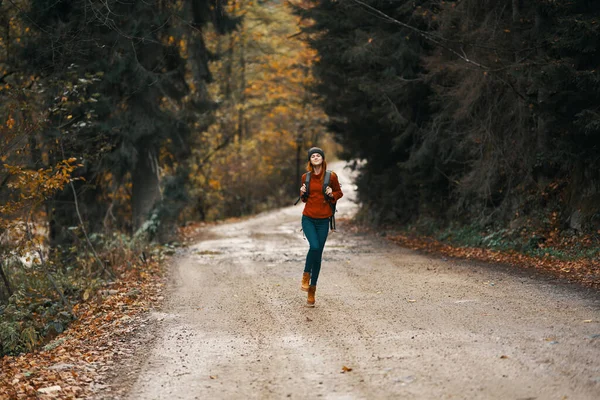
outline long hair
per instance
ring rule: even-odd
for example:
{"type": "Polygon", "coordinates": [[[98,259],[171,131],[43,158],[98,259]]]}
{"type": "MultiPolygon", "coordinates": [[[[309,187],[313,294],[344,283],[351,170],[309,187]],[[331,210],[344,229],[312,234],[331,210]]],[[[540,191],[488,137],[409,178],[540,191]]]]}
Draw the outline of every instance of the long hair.
{"type": "MultiPolygon", "coordinates": [[[[306,171],[314,173],[314,168],[310,161],[308,161],[306,167],[306,171]]],[[[327,164],[325,160],[323,160],[322,167],[322,172],[327,170],[327,164]]],[[[324,174],[320,175],[323,176],[324,176],[324,174]]]]}

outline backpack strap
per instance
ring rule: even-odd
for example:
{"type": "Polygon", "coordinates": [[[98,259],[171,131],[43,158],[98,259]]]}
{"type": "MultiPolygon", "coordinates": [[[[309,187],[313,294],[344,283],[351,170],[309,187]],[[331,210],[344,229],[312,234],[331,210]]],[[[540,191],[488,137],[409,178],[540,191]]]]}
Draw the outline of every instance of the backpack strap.
{"type": "Polygon", "coordinates": [[[323,194],[325,195],[326,190],[327,186],[329,186],[331,178],[331,175],[332,171],[328,170],[325,173],[322,188],[323,194]]]}
{"type": "Polygon", "coordinates": [[[322,186],[323,193],[332,210],[332,216],[329,218],[330,230],[334,232],[336,231],[335,215],[336,211],[336,202],[334,202],[330,201],[329,197],[325,194],[327,186],[329,186],[331,178],[332,171],[328,170],[327,170],[324,176],[323,187],[322,186]]]}
{"type": "Polygon", "coordinates": [[[298,198],[294,204],[295,206],[302,198],[307,199],[308,197],[309,192],[310,180],[311,172],[310,171],[306,173],[305,179],[303,183],[306,185],[306,191],[303,196],[298,197],[298,198]]]}
{"type": "Polygon", "coordinates": [[[306,186],[306,190],[303,197],[308,198],[310,189],[311,172],[309,170],[306,174],[304,183],[306,186]]]}

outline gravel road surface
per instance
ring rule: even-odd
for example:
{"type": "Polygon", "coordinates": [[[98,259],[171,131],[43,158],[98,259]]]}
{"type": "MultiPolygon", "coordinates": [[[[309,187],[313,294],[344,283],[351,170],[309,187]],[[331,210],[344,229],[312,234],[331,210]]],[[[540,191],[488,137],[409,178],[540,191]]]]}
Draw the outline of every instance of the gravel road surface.
{"type": "MultiPolygon", "coordinates": [[[[300,281],[308,245],[300,230],[301,204],[234,223],[222,224],[205,229],[199,242],[187,250],[175,267],[163,310],[152,314],[150,328],[154,337],[129,372],[128,386],[122,396],[131,399],[474,399],[600,399],[600,296],[596,292],[503,266],[467,262],[427,256],[396,246],[376,236],[350,232],[339,222],[340,231],[329,235],[316,296],[316,308],[304,308],[307,293],[300,291],[300,281]]],[[[346,193],[339,206],[338,220],[354,214],[353,187],[349,172],[339,163],[334,166],[346,193]]]]}

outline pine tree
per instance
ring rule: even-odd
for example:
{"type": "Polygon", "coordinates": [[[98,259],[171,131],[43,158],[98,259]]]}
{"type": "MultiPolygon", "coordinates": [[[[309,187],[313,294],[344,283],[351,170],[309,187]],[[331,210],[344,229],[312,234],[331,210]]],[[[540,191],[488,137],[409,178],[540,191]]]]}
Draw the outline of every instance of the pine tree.
{"type": "MultiPolygon", "coordinates": [[[[100,228],[110,207],[106,200],[112,192],[131,181],[131,222],[123,226],[138,230],[154,208],[155,223],[168,214],[177,214],[173,203],[169,204],[169,198],[178,203],[183,195],[180,185],[161,186],[160,171],[170,159],[179,183],[185,184],[185,172],[176,169],[190,153],[188,142],[192,131],[207,127],[206,116],[214,106],[207,94],[205,85],[211,78],[207,64],[210,56],[203,41],[202,28],[211,20],[222,33],[234,29],[237,21],[228,19],[222,11],[222,3],[205,0],[136,2],[111,1],[98,3],[67,1],[32,0],[30,10],[24,15],[34,33],[22,55],[31,72],[42,77],[47,87],[47,103],[54,109],[45,134],[45,144],[54,155],[63,152],[81,159],[86,167],[79,172],[86,180],[78,188],[87,218],[95,230],[100,228]],[[178,191],[171,196],[169,188],[178,191]]],[[[74,194],[65,192],[52,206],[55,236],[72,223],[70,205],[63,202],[74,194]]]]}
{"type": "Polygon", "coordinates": [[[415,204],[409,197],[397,197],[395,192],[402,184],[401,172],[398,164],[408,159],[415,134],[428,117],[427,100],[429,90],[419,77],[423,71],[420,55],[424,45],[422,38],[413,31],[383,19],[369,8],[373,6],[387,15],[400,20],[409,18],[413,11],[412,2],[365,1],[363,5],[353,2],[321,1],[297,10],[299,14],[315,21],[314,25],[305,31],[311,36],[311,44],[319,52],[320,60],[314,69],[321,83],[315,90],[324,98],[325,109],[330,119],[330,126],[346,150],[346,157],[364,159],[367,163],[358,182],[360,198],[367,208],[375,207],[384,202],[386,215],[374,214],[376,218],[395,218],[415,204]]]}
{"type": "Polygon", "coordinates": [[[299,14],[316,20],[309,33],[321,59],[315,70],[322,83],[316,90],[324,99],[331,126],[348,151],[347,157],[366,159],[358,182],[361,200],[376,221],[418,220],[431,217],[473,223],[506,225],[513,218],[528,215],[542,223],[544,213],[560,212],[563,226],[571,224],[574,214],[580,213],[588,230],[598,225],[598,145],[599,74],[598,70],[599,4],[589,0],[565,1],[538,0],[534,2],[456,1],[375,1],[350,0],[309,2],[298,8],[299,14]]]}

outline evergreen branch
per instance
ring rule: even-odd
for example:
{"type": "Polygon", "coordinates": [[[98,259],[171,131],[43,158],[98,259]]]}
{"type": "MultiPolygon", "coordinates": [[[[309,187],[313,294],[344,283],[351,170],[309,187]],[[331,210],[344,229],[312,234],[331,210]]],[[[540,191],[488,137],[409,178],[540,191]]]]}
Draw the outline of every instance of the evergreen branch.
{"type": "Polygon", "coordinates": [[[17,71],[9,71],[4,74],[5,75],[0,76],[0,82],[4,82],[7,83],[3,80],[7,77],[15,73],[17,71]]]}
{"type": "MultiPolygon", "coordinates": [[[[163,45],[160,41],[145,37],[141,37],[130,35],[124,32],[119,28],[114,20],[110,18],[110,14],[119,15],[112,13],[107,6],[108,12],[104,16],[101,10],[95,8],[91,1],[89,1],[91,9],[96,19],[103,25],[117,33],[123,37],[130,40],[138,40],[144,43],[151,43],[163,45]]],[[[170,17],[165,21],[166,22],[157,29],[159,29],[167,23],[170,17]]]]}
{"type": "Polygon", "coordinates": [[[501,81],[510,87],[516,95],[522,99],[523,101],[528,102],[528,99],[522,93],[518,91],[516,87],[508,80],[503,79],[500,75],[496,74],[493,76],[495,76],[501,81]]]}
{"type": "MultiPolygon", "coordinates": [[[[428,36],[437,40],[462,46],[467,45],[472,47],[477,48],[494,51],[513,52],[519,53],[524,51],[533,50],[537,50],[542,46],[536,46],[531,48],[517,49],[504,48],[500,46],[487,46],[467,41],[462,41],[450,39],[436,34],[419,29],[408,24],[403,23],[395,20],[391,17],[384,13],[366,4],[362,3],[364,6],[367,7],[371,7],[374,11],[378,12],[378,16],[385,16],[387,20],[395,23],[399,23],[408,28],[419,33],[419,34],[428,36]]],[[[352,0],[360,4],[361,2],[358,0],[352,0]]],[[[547,42],[547,39],[542,42],[547,42]]]]}
{"type": "Polygon", "coordinates": [[[523,64],[521,63],[528,59],[534,51],[538,50],[541,46],[537,46],[525,49],[518,50],[518,52],[530,51],[530,52],[513,63],[499,68],[493,69],[481,63],[476,62],[469,58],[464,49],[465,45],[491,50],[498,51],[498,50],[507,51],[500,48],[477,45],[461,41],[454,41],[422,30],[397,20],[377,9],[359,0],[350,0],[362,5],[390,22],[400,25],[417,33],[421,36],[433,43],[449,51],[463,60],[480,68],[489,72],[497,72],[509,69],[515,66],[523,64]],[[450,43],[455,43],[460,45],[461,54],[455,50],[441,43],[440,41],[444,41],[450,43]]]}
{"type": "Polygon", "coordinates": [[[402,114],[396,105],[391,99],[386,92],[385,94],[384,92],[384,96],[387,101],[392,108],[395,115],[396,115],[400,118],[402,123],[406,123],[408,121],[407,120],[402,114]]]}
{"type": "Polygon", "coordinates": [[[31,134],[35,131],[32,127],[27,130],[11,143],[6,144],[5,148],[0,149],[0,156],[3,156],[12,152],[15,147],[16,147],[31,134]]]}
{"type": "Polygon", "coordinates": [[[444,39],[431,34],[430,33],[417,28],[413,26],[400,21],[377,9],[359,0],[351,0],[381,17],[389,22],[399,25],[416,33],[431,42],[449,51],[464,61],[485,70],[489,70],[490,68],[481,63],[471,60],[466,54],[463,49],[463,54],[462,54],[440,42],[444,39]]]}
{"type": "MultiPolygon", "coordinates": [[[[520,65],[526,60],[533,54],[533,50],[532,52],[524,56],[518,60],[513,63],[504,66],[499,68],[494,69],[490,69],[489,72],[499,72],[505,70],[507,70],[515,66],[520,65]]],[[[547,65],[548,63],[544,64],[547,65]]]]}
{"type": "Polygon", "coordinates": [[[181,16],[173,12],[169,14],[190,28],[198,33],[202,34],[202,30],[196,26],[196,24],[191,22],[187,20],[181,16]]]}
{"type": "Polygon", "coordinates": [[[42,32],[50,36],[50,34],[49,32],[45,30],[39,25],[22,9],[12,0],[9,0],[9,1],[21,14],[25,15],[28,20],[37,28],[42,32]]]}
{"type": "MultiPolygon", "coordinates": [[[[449,51],[461,59],[470,64],[474,65],[483,70],[489,72],[498,72],[509,69],[516,65],[520,65],[524,61],[529,58],[532,53],[526,55],[512,64],[499,68],[493,69],[481,63],[474,61],[468,57],[462,45],[465,43],[460,42],[456,42],[461,44],[461,54],[455,50],[441,42],[441,40],[448,41],[448,40],[437,35],[434,35],[398,20],[371,6],[359,0],[350,0],[364,7],[388,21],[406,28],[415,32],[427,40],[449,51]]],[[[504,79],[497,74],[494,74],[497,78],[509,86],[514,92],[518,96],[523,100],[527,101],[526,97],[521,93],[517,89],[510,81],[504,79]]]]}
{"type": "Polygon", "coordinates": [[[40,25],[29,16],[27,12],[26,12],[17,5],[13,0],[9,0],[10,3],[23,15],[38,29],[42,32],[44,33],[50,38],[52,51],[52,57],[53,63],[55,60],[55,41],[51,34],[40,26],[40,25]]]}

